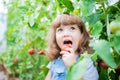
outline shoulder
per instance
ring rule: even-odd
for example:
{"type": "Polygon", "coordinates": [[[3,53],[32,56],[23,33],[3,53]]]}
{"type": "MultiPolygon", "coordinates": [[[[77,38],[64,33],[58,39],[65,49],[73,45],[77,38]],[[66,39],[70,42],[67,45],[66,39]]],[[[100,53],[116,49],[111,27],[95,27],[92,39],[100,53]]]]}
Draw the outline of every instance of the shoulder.
{"type": "Polygon", "coordinates": [[[64,63],[62,59],[56,59],[52,61],[48,64],[48,67],[50,70],[52,80],[65,80],[65,76],[67,71],[67,68],[64,63]]]}
{"type": "Polygon", "coordinates": [[[84,76],[84,80],[98,80],[98,73],[96,68],[93,63],[92,59],[89,59],[89,61],[88,65],[87,70],[84,76]]]}
{"type": "Polygon", "coordinates": [[[49,62],[47,66],[48,68],[52,70],[55,70],[58,69],[56,70],[61,69],[65,69],[66,67],[62,59],[58,58],[56,59],[55,59],[49,62]]]}
{"type": "Polygon", "coordinates": [[[61,59],[57,58],[59,59],[55,59],[49,62],[47,66],[49,68],[52,66],[56,66],[62,64],[63,64],[63,63],[62,59],[61,59]]]}

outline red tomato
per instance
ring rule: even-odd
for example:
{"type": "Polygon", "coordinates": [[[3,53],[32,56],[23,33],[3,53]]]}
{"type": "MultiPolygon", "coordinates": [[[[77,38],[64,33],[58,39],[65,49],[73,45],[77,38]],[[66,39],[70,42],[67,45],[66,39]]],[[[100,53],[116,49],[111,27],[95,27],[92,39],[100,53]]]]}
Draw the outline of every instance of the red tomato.
{"type": "Polygon", "coordinates": [[[108,65],[104,62],[103,61],[99,61],[98,64],[98,66],[102,67],[106,69],[108,69],[108,65]]]}
{"type": "Polygon", "coordinates": [[[118,66],[116,70],[116,71],[120,73],[120,66],[118,66]]]}
{"type": "Polygon", "coordinates": [[[66,51],[70,53],[70,50],[66,49],[68,48],[72,48],[72,45],[65,45],[62,47],[62,51],[66,51]]]}
{"type": "Polygon", "coordinates": [[[45,52],[42,48],[38,53],[41,55],[45,55],[45,52]]]}
{"type": "Polygon", "coordinates": [[[19,62],[19,59],[15,58],[13,60],[14,64],[15,63],[19,62]]]}
{"type": "Polygon", "coordinates": [[[35,52],[36,51],[32,48],[28,50],[28,53],[31,55],[33,55],[35,52]]]}

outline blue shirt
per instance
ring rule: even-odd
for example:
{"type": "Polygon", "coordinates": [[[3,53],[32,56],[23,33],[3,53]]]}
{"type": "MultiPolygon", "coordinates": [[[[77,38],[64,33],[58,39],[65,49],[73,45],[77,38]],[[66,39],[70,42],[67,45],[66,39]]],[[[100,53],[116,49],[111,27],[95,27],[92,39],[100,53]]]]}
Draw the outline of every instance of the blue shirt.
{"type": "MultiPolygon", "coordinates": [[[[66,80],[66,74],[68,70],[67,69],[67,68],[64,63],[62,59],[58,58],[59,59],[56,59],[50,62],[49,63],[47,67],[50,69],[51,73],[52,80],[66,80]]],[[[84,75],[83,78],[85,80],[98,80],[98,73],[96,68],[94,67],[93,63],[94,62],[90,59],[87,69],[87,70],[84,75]]],[[[77,57],[76,59],[78,62],[79,57],[77,57]]]]}

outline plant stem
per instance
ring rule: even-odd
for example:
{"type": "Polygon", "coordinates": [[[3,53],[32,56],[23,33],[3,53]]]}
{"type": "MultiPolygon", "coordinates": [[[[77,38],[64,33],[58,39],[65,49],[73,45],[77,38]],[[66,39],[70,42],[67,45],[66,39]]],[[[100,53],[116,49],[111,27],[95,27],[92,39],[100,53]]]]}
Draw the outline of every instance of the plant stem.
{"type": "Polygon", "coordinates": [[[109,18],[107,13],[106,17],[108,18],[106,19],[107,25],[107,32],[108,40],[110,40],[110,33],[109,22],[109,18]]]}
{"type": "MultiPolygon", "coordinates": [[[[106,7],[105,9],[105,4],[102,3],[101,5],[103,6],[103,10],[105,15],[105,21],[106,27],[106,31],[108,38],[109,41],[110,39],[110,34],[109,21],[109,15],[107,13],[107,9],[106,7]]],[[[109,5],[107,4],[106,4],[107,7],[109,5]]]]}

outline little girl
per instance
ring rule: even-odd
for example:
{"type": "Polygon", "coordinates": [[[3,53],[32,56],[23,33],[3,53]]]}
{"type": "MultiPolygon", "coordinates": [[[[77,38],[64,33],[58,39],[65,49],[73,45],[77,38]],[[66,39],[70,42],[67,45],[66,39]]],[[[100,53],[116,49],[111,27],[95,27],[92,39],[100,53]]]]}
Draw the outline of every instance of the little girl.
{"type": "MultiPolygon", "coordinates": [[[[48,36],[49,37],[48,42],[48,51],[47,55],[50,60],[51,60],[48,65],[49,71],[46,77],[46,80],[65,80],[66,78],[66,74],[71,64],[75,63],[83,52],[87,51],[89,54],[92,51],[90,47],[89,46],[88,47],[90,38],[88,33],[85,28],[85,26],[82,20],[77,16],[70,14],[63,14],[59,16],[53,21],[50,31],[50,32],[48,36]]],[[[88,65],[87,70],[85,73],[85,74],[81,80],[98,80],[98,74],[97,70],[94,66],[92,61],[91,59],[88,65]]]]}

